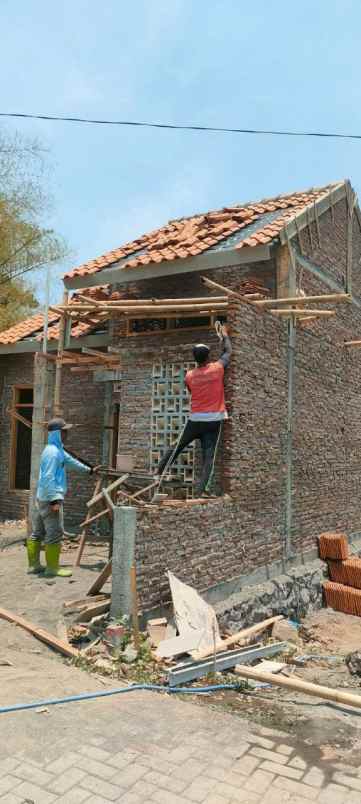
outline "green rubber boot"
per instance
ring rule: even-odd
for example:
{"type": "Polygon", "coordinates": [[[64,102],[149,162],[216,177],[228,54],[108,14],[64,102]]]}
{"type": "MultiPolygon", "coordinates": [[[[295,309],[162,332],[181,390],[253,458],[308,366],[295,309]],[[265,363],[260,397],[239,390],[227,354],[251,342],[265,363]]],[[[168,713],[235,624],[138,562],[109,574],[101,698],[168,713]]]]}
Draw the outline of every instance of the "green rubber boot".
{"type": "Polygon", "coordinates": [[[45,572],[45,577],[69,577],[73,574],[71,569],[59,568],[59,561],[61,549],[61,545],[60,543],[45,545],[46,562],[47,566],[45,572]]]}
{"type": "Polygon", "coordinates": [[[39,541],[31,540],[27,540],[26,545],[27,549],[28,563],[28,567],[27,574],[40,574],[45,572],[45,567],[42,566],[40,562],[40,556],[41,544],[39,541]]]}

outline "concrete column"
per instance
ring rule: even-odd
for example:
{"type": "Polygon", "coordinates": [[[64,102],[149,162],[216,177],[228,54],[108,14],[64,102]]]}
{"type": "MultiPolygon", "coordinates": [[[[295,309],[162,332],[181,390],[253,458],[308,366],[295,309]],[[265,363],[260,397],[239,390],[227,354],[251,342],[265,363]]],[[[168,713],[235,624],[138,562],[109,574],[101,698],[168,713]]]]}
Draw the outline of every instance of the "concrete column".
{"type": "Polygon", "coordinates": [[[117,507],[115,506],[113,510],[113,545],[112,568],[112,589],[111,608],[110,613],[112,618],[115,619],[125,615],[130,617],[132,612],[132,602],[130,578],[130,569],[134,562],[135,554],[136,522],[136,508],[125,506],[117,507]]]}

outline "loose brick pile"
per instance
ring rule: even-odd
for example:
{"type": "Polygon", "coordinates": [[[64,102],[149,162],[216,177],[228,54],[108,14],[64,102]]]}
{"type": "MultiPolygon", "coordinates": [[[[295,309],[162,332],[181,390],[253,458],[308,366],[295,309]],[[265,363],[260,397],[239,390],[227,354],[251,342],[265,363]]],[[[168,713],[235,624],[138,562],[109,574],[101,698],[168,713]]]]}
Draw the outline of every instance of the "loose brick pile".
{"type": "Polygon", "coordinates": [[[319,538],[320,557],[327,560],[331,580],[324,582],[323,586],[327,605],[335,610],[349,614],[361,616],[361,558],[349,558],[349,550],[347,536],[343,534],[333,533],[322,533],[319,538]]]}

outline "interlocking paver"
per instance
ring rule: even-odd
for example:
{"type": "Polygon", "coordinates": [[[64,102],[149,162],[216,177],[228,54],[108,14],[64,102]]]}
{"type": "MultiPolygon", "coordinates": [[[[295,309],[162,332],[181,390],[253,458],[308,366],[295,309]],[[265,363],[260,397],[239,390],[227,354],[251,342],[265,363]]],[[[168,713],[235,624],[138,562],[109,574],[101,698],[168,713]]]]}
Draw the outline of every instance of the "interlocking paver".
{"type": "Polygon", "coordinates": [[[159,802],[157,804],[189,804],[189,799],[184,798],[176,794],[171,793],[167,791],[162,791],[160,790],[153,794],[151,801],[159,802]]]}
{"type": "Polygon", "coordinates": [[[245,783],[245,789],[249,791],[257,793],[262,794],[269,788],[274,778],[274,775],[265,771],[261,770],[256,770],[245,783]]]}
{"type": "Polygon", "coordinates": [[[208,797],[209,793],[214,789],[217,783],[215,779],[209,779],[200,776],[200,777],[192,782],[190,786],[185,789],[184,795],[192,801],[197,802],[201,802],[205,801],[208,797]]]}
{"type": "Polygon", "coordinates": [[[102,762],[92,759],[88,759],[85,757],[81,757],[76,763],[76,767],[86,771],[91,774],[100,777],[101,779],[110,780],[117,774],[117,770],[113,767],[102,762]]]}
{"type": "Polygon", "coordinates": [[[0,797],[0,800],[1,804],[18,804],[23,801],[23,799],[16,797],[13,793],[9,793],[5,795],[0,797]]]}
{"type": "Polygon", "coordinates": [[[296,781],[286,778],[278,777],[273,781],[272,786],[279,789],[284,790],[292,794],[302,796],[307,799],[312,801],[316,800],[319,793],[319,789],[314,789],[308,786],[296,781]]]}
{"type": "Polygon", "coordinates": [[[302,778],[303,772],[297,769],[282,765],[277,764],[269,761],[264,761],[261,766],[260,766],[262,770],[266,770],[276,775],[282,776],[287,778],[292,779],[298,780],[302,778]]]}
{"type": "Polygon", "coordinates": [[[189,782],[193,781],[197,777],[204,772],[206,767],[204,763],[201,763],[196,760],[189,759],[178,767],[176,767],[172,774],[174,778],[177,778],[182,780],[185,779],[189,782]]]}
{"type": "Polygon", "coordinates": [[[349,786],[352,790],[356,790],[361,792],[361,779],[356,778],[349,776],[344,775],[343,773],[336,772],[333,777],[335,782],[345,786],[349,786]]]}
{"type": "Polygon", "coordinates": [[[308,784],[312,786],[321,788],[324,785],[325,777],[324,773],[316,767],[311,767],[308,771],[303,777],[302,782],[308,784]]]}
{"type": "Polygon", "coordinates": [[[68,791],[67,793],[56,800],[56,804],[81,804],[90,797],[89,791],[84,790],[80,788],[74,788],[68,791]]]}
{"type": "Polygon", "coordinates": [[[288,760],[287,756],[279,754],[274,751],[270,751],[266,749],[256,746],[251,748],[250,754],[257,757],[262,759],[267,760],[281,764],[286,764],[288,760]]]}
{"type": "Polygon", "coordinates": [[[20,796],[19,797],[21,801],[28,800],[32,801],[36,804],[52,804],[56,799],[56,795],[45,790],[30,782],[26,781],[20,784],[16,789],[16,796],[20,796]]]}
{"type": "Polygon", "coordinates": [[[66,771],[75,764],[77,760],[81,759],[80,755],[74,752],[67,752],[62,756],[46,765],[46,771],[53,774],[59,774],[66,771]]]}
{"type": "Polygon", "coordinates": [[[117,773],[112,779],[112,783],[126,789],[132,786],[138,780],[146,775],[148,771],[147,767],[144,766],[137,763],[132,763],[122,770],[117,773]]]}
{"type": "Polygon", "coordinates": [[[329,783],[321,792],[317,801],[320,804],[345,804],[347,795],[347,801],[349,800],[350,792],[346,787],[337,785],[333,783],[329,783]]]}
{"type": "Polygon", "coordinates": [[[16,768],[20,763],[18,759],[11,757],[6,758],[0,761],[0,776],[10,773],[14,770],[16,769],[16,768]]]}
{"type": "Polygon", "coordinates": [[[158,786],[149,782],[145,779],[139,779],[134,785],[131,789],[131,793],[136,795],[140,797],[143,801],[147,801],[151,799],[152,794],[156,792],[158,788],[158,786]]]}
{"type": "Polygon", "coordinates": [[[119,799],[119,802],[121,802],[124,804],[144,804],[145,800],[143,796],[141,796],[133,791],[130,792],[128,791],[122,795],[119,799]]]}
{"type": "Polygon", "coordinates": [[[16,779],[14,776],[6,775],[0,778],[0,795],[7,793],[14,790],[20,783],[20,779],[16,779]]]}
{"type": "Polygon", "coordinates": [[[117,768],[125,767],[133,762],[140,756],[137,752],[133,752],[125,750],[117,753],[111,756],[107,763],[117,768]]]}
{"type": "Polygon", "coordinates": [[[81,787],[95,794],[99,794],[108,800],[115,801],[121,794],[125,792],[124,787],[123,789],[119,786],[114,785],[109,782],[93,776],[88,776],[80,782],[81,787]]]}
{"type": "Polygon", "coordinates": [[[77,768],[72,767],[58,777],[48,785],[48,789],[52,792],[56,793],[60,795],[67,793],[70,789],[76,785],[86,776],[86,772],[77,768]]]}
{"type": "Polygon", "coordinates": [[[144,781],[147,781],[156,786],[162,789],[168,790],[174,793],[182,793],[189,783],[189,781],[186,776],[182,780],[177,778],[163,774],[157,771],[149,771],[144,777],[144,781]]]}
{"type": "Polygon", "coordinates": [[[276,747],[276,752],[288,756],[290,756],[296,750],[291,746],[289,746],[285,744],[280,745],[276,747]]]}
{"type": "Polygon", "coordinates": [[[26,781],[32,782],[40,786],[45,786],[49,784],[52,780],[52,776],[48,773],[30,764],[22,763],[11,773],[15,776],[26,781]]]}
{"type": "Polygon", "coordinates": [[[92,759],[96,760],[100,762],[106,762],[113,757],[111,753],[99,747],[91,745],[84,745],[79,748],[79,752],[86,757],[92,759]]]}
{"type": "Polygon", "coordinates": [[[275,746],[275,745],[274,741],[256,734],[255,735],[251,735],[247,734],[247,741],[252,744],[257,745],[261,747],[269,750],[273,750],[275,746]]]}
{"type": "Polygon", "coordinates": [[[232,770],[239,774],[249,776],[260,764],[260,760],[257,758],[249,754],[243,757],[232,766],[232,770]]]}

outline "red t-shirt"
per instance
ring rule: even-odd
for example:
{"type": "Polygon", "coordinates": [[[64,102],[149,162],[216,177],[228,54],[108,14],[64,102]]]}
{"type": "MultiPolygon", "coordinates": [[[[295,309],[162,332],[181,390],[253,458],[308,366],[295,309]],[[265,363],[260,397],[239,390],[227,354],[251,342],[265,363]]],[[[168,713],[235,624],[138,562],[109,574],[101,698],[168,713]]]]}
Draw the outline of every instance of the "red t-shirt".
{"type": "Polygon", "coordinates": [[[208,363],[204,366],[193,369],[187,372],[185,380],[187,387],[191,394],[191,413],[224,413],[226,410],[224,392],[224,368],[222,362],[218,361],[208,363]]]}

